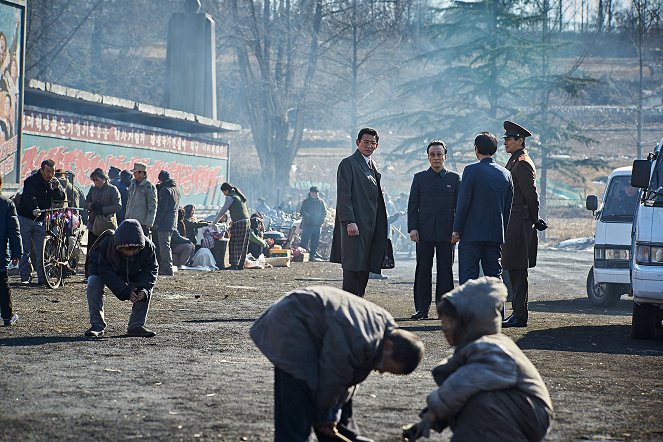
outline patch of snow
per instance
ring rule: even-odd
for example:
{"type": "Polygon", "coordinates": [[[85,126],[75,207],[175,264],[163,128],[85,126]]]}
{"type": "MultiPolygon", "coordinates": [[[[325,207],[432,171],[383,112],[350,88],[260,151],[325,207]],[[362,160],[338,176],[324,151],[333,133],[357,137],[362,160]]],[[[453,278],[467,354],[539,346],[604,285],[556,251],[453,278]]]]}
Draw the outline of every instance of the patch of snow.
{"type": "Polygon", "coordinates": [[[593,247],[594,243],[594,237],[586,237],[582,238],[574,238],[563,241],[557,244],[554,248],[561,249],[571,249],[580,250],[587,249],[593,247]]]}

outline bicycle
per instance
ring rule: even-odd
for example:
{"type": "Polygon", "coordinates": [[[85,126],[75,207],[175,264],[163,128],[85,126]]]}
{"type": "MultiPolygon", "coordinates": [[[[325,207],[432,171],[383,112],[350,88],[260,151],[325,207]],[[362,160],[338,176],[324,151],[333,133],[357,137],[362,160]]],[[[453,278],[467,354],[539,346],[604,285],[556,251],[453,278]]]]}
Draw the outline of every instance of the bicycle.
{"type": "Polygon", "coordinates": [[[85,209],[77,208],[54,208],[39,211],[46,214],[45,221],[46,234],[42,251],[42,262],[47,286],[53,289],[57,288],[64,283],[65,272],[75,273],[78,262],[78,257],[74,256],[74,252],[80,249],[81,239],[84,233],[80,226],[80,216],[75,213],[85,209]]]}

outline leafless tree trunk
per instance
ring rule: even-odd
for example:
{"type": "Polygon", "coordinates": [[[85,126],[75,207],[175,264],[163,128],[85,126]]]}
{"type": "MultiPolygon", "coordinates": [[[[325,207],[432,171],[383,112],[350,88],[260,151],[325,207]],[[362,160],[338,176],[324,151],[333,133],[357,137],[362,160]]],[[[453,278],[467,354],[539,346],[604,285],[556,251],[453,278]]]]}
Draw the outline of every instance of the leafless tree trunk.
{"type": "Polygon", "coordinates": [[[309,103],[308,93],[316,70],[319,46],[319,35],[322,19],[323,8],[321,0],[312,1],[282,0],[277,3],[270,0],[248,1],[231,0],[227,5],[231,14],[235,49],[245,98],[246,110],[264,178],[272,197],[288,188],[290,167],[300,147],[305,121],[303,117],[309,103]]]}

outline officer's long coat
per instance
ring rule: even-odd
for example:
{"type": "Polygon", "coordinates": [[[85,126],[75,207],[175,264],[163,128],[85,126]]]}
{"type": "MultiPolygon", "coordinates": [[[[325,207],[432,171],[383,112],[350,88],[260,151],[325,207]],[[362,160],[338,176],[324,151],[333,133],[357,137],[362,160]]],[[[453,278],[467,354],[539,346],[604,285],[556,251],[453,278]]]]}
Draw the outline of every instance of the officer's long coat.
{"type": "Polygon", "coordinates": [[[369,168],[361,152],[357,149],[354,154],[343,159],[337,169],[337,200],[334,232],[330,258],[331,262],[341,263],[343,270],[380,272],[385,254],[387,242],[387,218],[384,200],[380,183],[381,175],[377,170],[373,171],[369,168]],[[359,230],[359,236],[351,237],[347,234],[346,226],[351,223],[356,223],[359,230]]]}
{"type": "Polygon", "coordinates": [[[536,185],[536,170],[534,164],[524,148],[513,153],[506,166],[511,173],[514,187],[513,201],[504,245],[502,251],[502,265],[504,269],[519,270],[535,267],[537,254],[538,240],[537,231],[532,227],[539,217],[539,203],[536,185]]]}

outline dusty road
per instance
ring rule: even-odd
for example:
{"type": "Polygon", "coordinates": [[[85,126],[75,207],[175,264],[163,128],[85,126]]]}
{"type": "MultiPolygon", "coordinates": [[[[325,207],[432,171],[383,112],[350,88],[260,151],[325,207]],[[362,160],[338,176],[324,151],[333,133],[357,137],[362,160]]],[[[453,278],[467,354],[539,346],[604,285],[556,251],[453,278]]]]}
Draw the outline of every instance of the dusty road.
{"type": "MultiPolygon", "coordinates": [[[[253,347],[247,332],[253,320],[281,294],[296,287],[318,284],[340,285],[340,267],[327,263],[308,263],[286,268],[259,271],[200,273],[180,271],[173,278],[159,279],[147,324],[158,333],[154,339],[124,338],[130,304],[107,296],[108,337],[98,341],[81,336],[87,327],[87,307],[82,277],[73,277],[63,289],[53,290],[18,287],[14,289],[15,309],[22,318],[16,327],[0,329],[0,440],[180,440],[267,441],[272,439],[272,365],[253,347]]],[[[585,297],[585,278],[592,259],[591,251],[545,251],[541,251],[539,266],[531,272],[531,315],[528,329],[506,330],[542,372],[556,407],[556,422],[547,440],[663,440],[663,341],[633,341],[628,338],[631,301],[624,297],[614,309],[594,310],[585,297]]],[[[429,370],[449,352],[435,320],[410,322],[414,260],[402,260],[389,274],[390,280],[370,281],[367,298],[390,310],[403,326],[419,333],[428,345],[423,365],[409,377],[371,374],[358,393],[355,409],[364,433],[380,441],[398,441],[401,425],[413,421],[433,383],[429,370]]],[[[433,441],[449,440],[449,431],[431,436],[433,441]]]]}

